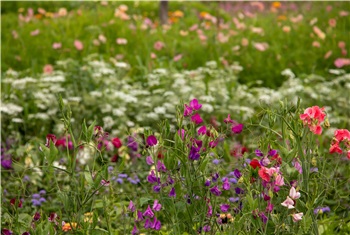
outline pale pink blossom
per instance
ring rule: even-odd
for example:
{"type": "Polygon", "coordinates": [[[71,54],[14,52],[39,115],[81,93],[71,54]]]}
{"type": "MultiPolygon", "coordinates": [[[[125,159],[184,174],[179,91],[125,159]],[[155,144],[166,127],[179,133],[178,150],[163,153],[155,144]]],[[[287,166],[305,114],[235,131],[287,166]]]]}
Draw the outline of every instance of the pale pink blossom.
{"type": "Polygon", "coordinates": [[[63,45],[59,42],[54,42],[52,46],[53,49],[60,49],[62,46],[63,45]]]}
{"type": "Polygon", "coordinates": [[[229,38],[229,36],[225,36],[222,32],[219,32],[217,36],[217,40],[221,43],[225,43],[228,42],[229,38]]]}
{"type": "Polygon", "coordinates": [[[163,49],[165,45],[163,42],[159,41],[155,42],[153,47],[154,47],[155,50],[159,51],[163,49]]]}
{"type": "Polygon", "coordinates": [[[98,36],[99,41],[102,43],[106,43],[107,40],[105,36],[101,34],[98,36]]]}
{"type": "Polygon", "coordinates": [[[114,57],[118,60],[122,60],[124,57],[124,55],[122,54],[118,54],[114,57]]]}
{"type": "Polygon", "coordinates": [[[58,12],[58,15],[62,17],[67,15],[67,13],[68,13],[66,8],[60,8],[58,12]]]}
{"type": "Polygon", "coordinates": [[[251,2],[250,5],[254,7],[256,7],[260,10],[258,11],[264,11],[265,7],[263,3],[261,2],[251,2]]]}
{"type": "Polygon", "coordinates": [[[179,55],[177,55],[172,59],[176,62],[178,61],[182,58],[182,54],[177,54],[179,55]]]}
{"type": "Polygon", "coordinates": [[[338,42],[338,46],[340,49],[344,49],[346,47],[346,43],[344,41],[340,41],[338,42]]]}
{"type": "Polygon", "coordinates": [[[316,23],[317,23],[318,19],[317,18],[313,18],[310,22],[309,24],[312,26],[313,25],[316,23]]]}
{"type": "Polygon", "coordinates": [[[313,29],[314,33],[321,39],[324,40],[326,36],[326,34],[320,29],[316,26],[314,26],[313,29]]]}
{"type": "Polygon", "coordinates": [[[278,174],[276,177],[275,181],[275,185],[278,186],[282,186],[286,183],[284,183],[284,179],[282,175],[278,174]]]}
{"type": "Polygon", "coordinates": [[[315,47],[320,48],[321,45],[320,44],[318,41],[313,41],[312,46],[315,47]]]}
{"type": "Polygon", "coordinates": [[[93,45],[95,46],[99,46],[100,45],[100,41],[96,39],[93,40],[93,45]]]}
{"type": "Polygon", "coordinates": [[[43,69],[43,73],[45,74],[49,74],[48,75],[53,73],[54,69],[52,65],[50,64],[46,64],[43,69]]]}
{"type": "Polygon", "coordinates": [[[123,38],[118,38],[117,37],[116,42],[118,45],[123,45],[127,44],[127,39],[123,38]]]}
{"type": "Polygon", "coordinates": [[[189,29],[189,31],[194,31],[198,29],[198,24],[196,24],[192,25],[189,29]]]}
{"type": "Polygon", "coordinates": [[[46,13],[46,9],[45,11],[43,8],[38,8],[38,12],[43,15],[47,14],[46,13]]]}
{"type": "Polygon", "coordinates": [[[152,52],[150,55],[151,59],[156,59],[157,57],[157,55],[156,54],[152,52]]]}
{"type": "Polygon", "coordinates": [[[347,54],[347,50],[343,48],[341,51],[341,54],[344,56],[348,55],[347,54]]]}
{"type": "Polygon", "coordinates": [[[299,196],[301,196],[299,191],[298,193],[294,187],[291,187],[289,195],[290,197],[291,198],[295,200],[299,198],[301,197],[299,196]]]}
{"type": "Polygon", "coordinates": [[[107,6],[108,5],[108,1],[101,1],[101,5],[103,6],[107,6]]]}
{"type": "Polygon", "coordinates": [[[30,35],[32,36],[36,36],[41,32],[39,31],[41,30],[37,29],[33,31],[31,31],[30,35]]]}
{"type": "Polygon", "coordinates": [[[347,11],[343,11],[343,10],[339,12],[339,14],[341,17],[346,16],[350,15],[349,14],[349,12],[347,11]]]}
{"type": "Polygon", "coordinates": [[[254,43],[254,47],[258,50],[260,51],[264,51],[268,49],[269,47],[269,45],[267,43],[263,42],[262,43],[258,42],[259,43],[254,43]]]}
{"type": "Polygon", "coordinates": [[[245,47],[249,45],[249,40],[246,38],[242,38],[241,43],[241,45],[245,47]]]}
{"type": "Polygon", "coordinates": [[[283,32],[288,33],[291,31],[291,27],[289,26],[283,26],[282,28],[283,32]]]}
{"type": "Polygon", "coordinates": [[[299,15],[295,17],[291,17],[290,20],[292,23],[297,23],[303,20],[303,15],[299,14],[299,15]]]}
{"type": "Polygon", "coordinates": [[[78,40],[75,40],[74,43],[75,48],[80,51],[83,50],[84,47],[82,42],[78,40]]]}
{"type": "Polygon", "coordinates": [[[264,35],[264,29],[259,27],[251,27],[251,31],[254,33],[261,35],[264,35]]]}
{"type": "Polygon", "coordinates": [[[332,51],[331,50],[329,51],[324,55],[324,59],[328,59],[332,54],[332,51]]]}
{"type": "Polygon", "coordinates": [[[12,34],[13,38],[16,39],[18,38],[18,33],[14,30],[13,29],[12,34]]]}
{"type": "Polygon", "coordinates": [[[293,209],[294,207],[294,202],[288,195],[285,201],[281,203],[281,205],[288,208],[289,209],[293,209]]]}
{"type": "Polygon", "coordinates": [[[334,61],[334,65],[338,68],[343,68],[341,67],[346,66],[350,65],[350,59],[346,58],[339,58],[334,61]]]}
{"type": "Polygon", "coordinates": [[[292,215],[293,222],[296,222],[301,220],[303,215],[302,211],[301,213],[293,214],[292,215]]]}
{"type": "Polygon", "coordinates": [[[336,19],[332,18],[331,19],[330,18],[328,22],[331,27],[336,27],[336,22],[337,24],[336,19]]]}

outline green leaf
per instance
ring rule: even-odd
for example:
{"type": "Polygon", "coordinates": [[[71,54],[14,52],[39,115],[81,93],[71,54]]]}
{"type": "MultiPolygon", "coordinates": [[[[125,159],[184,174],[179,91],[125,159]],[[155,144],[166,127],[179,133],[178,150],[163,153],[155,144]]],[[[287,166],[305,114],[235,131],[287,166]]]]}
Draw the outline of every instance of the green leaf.
{"type": "Polygon", "coordinates": [[[85,169],[84,173],[85,179],[91,188],[92,186],[93,188],[94,183],[92,177],[92,175],[91,174],[88,166],[86,166],[85,169]]]}
{"type": "Polygon", "coordinates": [[[58,150],[53,142],[50,139],[50,153],[48,161],[49,159],[49,165],[51,165],[56,158],[58,154],[58,150]]]}
{"type": "Polygon", "coordinates": [[[151,199],[146,197],[141,197],[140,200],[140,206],[144,206],[142,205],[149,203],[147,202],[152,200],[151,199]]]}

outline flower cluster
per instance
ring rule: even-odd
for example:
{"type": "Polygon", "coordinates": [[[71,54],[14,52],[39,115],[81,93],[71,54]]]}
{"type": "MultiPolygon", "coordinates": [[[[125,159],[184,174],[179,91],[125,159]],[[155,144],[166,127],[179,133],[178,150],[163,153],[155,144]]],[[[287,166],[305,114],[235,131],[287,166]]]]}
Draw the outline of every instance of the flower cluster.
{"type": "Polygon", "coordinates": [[[346,148],[347,153],[347,157],[350,161],[350,131],[346,129],[339,129],[335,131],[333,140],[332,141],[331,146],[329,150],[330,153],[337,153],[342,154],[343,152],[344,151],[340,148],[339,144],[343,142],[346,148]]]}
{"type": "Polygon", "coordinates": [[[300,115],[300,119],[303,121],[304,125],[308,125],[309,128],[312,133],[319,135],[322,133],[322,129],[321,124],[325,119],[326,113],[324,112],[324,108],[325,107],[321,108],[317,106],[313,106],[306,109],[303,114],[300,115]]]}

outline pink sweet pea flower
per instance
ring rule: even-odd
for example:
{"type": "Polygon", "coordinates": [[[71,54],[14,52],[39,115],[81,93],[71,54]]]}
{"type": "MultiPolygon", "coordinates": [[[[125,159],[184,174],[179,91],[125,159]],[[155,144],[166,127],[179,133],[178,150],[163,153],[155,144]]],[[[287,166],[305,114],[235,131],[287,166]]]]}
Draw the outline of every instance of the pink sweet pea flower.
{"type": "Polygon", "coordinates": [[[29,34],[32,36],[36,36],[41,32],[39,31],[41,30],[37,29],[33,31],[29,34]]]}
{"type": "Polygon", "coordinates": [[[160,41],[158,41],[154,43],[154,49],[158,51],[160,51],[162,49],[164,49],[162,48],[166,45],[162,42],[160,41]]]}
{"type": "Polygon", "coordinates": [[[278,186],[282,186],[285,184],[284,181],[283,175],[282,177],[279,173],[276,177],[275,181],[275,185],[278,186]]]}
{"type": "Polygon", "coordinates": [[[293,214],[292,215],[293,222],[296,222],[301,220],[303,215],[302,211],[301,213],[293,214]]]}
{"type": "Polygon", "coordinates": [[[300,115],[300,119],[303,121],[304,125],[308,125],[311,132],[312,132],[315,134],[320,135],[322,132],[322,127],[320,126],[321,122],[323,122],[325,118],[326,114],[324,111],[324,108],[321,108],[317,106],[313,106],[313,107],[308,108],[303,112],[305,113],[300,115]]]}
{"type": "Polygon", "coordinates": [[[288,195],[287,198],[283,203],[282,201],[281,205],[288,208],[289,209],[293,209],[294,207],[294,202],[288,195]]]}
{"type": "Polygon", "coordinates": [[[197,113],[195,114],[191,117],[191,121],[195,123],[195,124],[199,124],[203,122],[203,121],[199,114],[197,113]]]}
{"type": "Polygon", "coordinates": [[[343,68],[341,67],[346,66],[350,65],[350,59],[344,58],[339,58],[334,61],[334,65],[338,68],[343,68]]]}
{"type": "Polygon", "coordinates": [[[238,125],[233,125],[231,130],[232,130],[233,133],[238,134],[242,132],[244,125],[242,124],[236,124],[238,125]]]}
{"type": "Polygon", "coordinates": [[[52,46],[53,49],[60,49],[62,46],[63,45],[59,42],[54,42],[52,46]]]}
{"type": "Polygon", "coordinates": [[[179,61],[182,57],[182,54],[179,54],[177,55],[173,58],[174,63],[175,62],[179,61]]]}
{"type": "Polygon", "coordinates": [[[205,125],[201,126],[198,130],[198,135],[205,135],[207,131],[207,129],[205,125]]]}
{"type": "Polygon", "coordinates": [[[82,42],[78,40],[75,40],[74,43],[75,48],[79,51],[83,50],[84,47],[82,42]]]}
{"type": "Polygon", "coordinates": [[[192,99],[189,104],[190,104],[190,107],[194,110],[199,110],[202,106],[203,105],[199,103],[197,99],[192,99]]]}
{"type": "Polygon", "coordinates": [[[116,42],[118,45],[123,45],[127,44],[127,39],[123,38],[118,38],[117,37],[116,42]]]}
{"type": "Polygon", "coordinates": [[[291,196],[289,197],[295,200],[299,198],[300,198],[300,192],[296,192],[296,189],[293,187],[291,187],[289,196],[291,196]]]}

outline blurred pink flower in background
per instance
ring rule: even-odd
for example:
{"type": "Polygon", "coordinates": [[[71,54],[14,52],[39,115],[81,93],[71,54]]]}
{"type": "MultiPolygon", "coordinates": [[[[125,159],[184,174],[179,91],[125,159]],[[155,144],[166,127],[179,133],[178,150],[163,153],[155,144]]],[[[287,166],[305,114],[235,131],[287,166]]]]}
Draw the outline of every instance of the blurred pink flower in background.
{"type": "Polygon", "coordinates": [[[157,58],[156,54],[152,52],[150,55],[151,59],[156,59],[157,58]]]}
{"type": "Polygon", "coordinates": [[[343,17],[344,16],[348,16],[349,14],[349,12],[345,11],[341,11],[340,10],[339,15],[343,17]]]}
{"type": "Polygon", "coordinates": [[[350,59],[346,58],[339,58],[334,61],[334,65],[338,68],[343,68],[341,67],[346,66],[350,65],[350,59]]]}
{"type": "Polygon", "coordinates": [[[320,48],[320,43],[317,41],[313,41],[312,46],[315,47],[320,48]]]}
{"type": "Polygon", "coordinates": [[[189,31],[194,31],[198,29],[198,24],[196,24],[192,25],[189,29],[189,31]]]}
{"type": "Polygon", "coordinates": [[[75,40],[74,43],[75,48],[80,51],[83,50],[84,47],[82,42],[78,40],[75,40]]]}
{"type": "Polygon", "coordinates": [[[154,47],[155,50],[160,51],[162,49],[164,49],[162,48],[166,45],[162,42],[160,41],[156,41],[158,42],[155,42],[153,47],[154,47]]]}
{"type": "Polygon", "coordinates": [[[43,8],[38,8],[38,12],[43,15],[47,14],[46,13],[46,9],[45,11],[43,8]]]}
{"type": "Polygon", "coordinates": [[[267,43],[263,42],[256,42],[258,43],[254,43],[254,47],[258,50],[260,51],[264,51],[268,49],[269,47],[269,45],[267,43]]]}
{"type": "Polygon", "coordinates": [[[313,18],[310,22],[309,24],[312,26],[313,25],[316,23],[317,23],[318,19],[317,18],[313,18]]]}
{"type": "Polygon", "coordinates": [[[290,17],[290,21],[293,23],[297,23],[303,20],[303,15],[299,14],[298,16],[294,17],[290,17]]]}
{"type": "Polygon", "coordinates": [[[124,57],[124,55],[122,54],[118,54],[114,57],[118,60],[122,60],[124,57]]]}
{"type": "Polygon", "coordinates": [[[179,54],[177,55],[172,59],[176,62],[180,60],[181,58],[182,60],[182,54],[179,54]]]}
{"type": "Polygon", "coordinates": [[[313,29],[314,33],[321,39],[324,40],[326,36],[326,34],[316,26],[314,26],[313,29]]]}
{"type": "Polygon", "coordinates": [[[328,12],[330,12],[331,11],[333,7],[331,5],[327,5],[326,10],[328,12]]]}
{"type": "Polygon", "coordinates": [[[59,42],[54,42],[52,46],[53,49],[60,49],[62,46],[63,45],[59,42]]]}
{"type": "Polygon", "coordinates": [[[67,15],[67,13],[68,13],[66,8],[60,8],[58,12],[58,15],[61,17],[63,17],[67,15]]]}
{"type": "Polygon", "coordinates": [[[39,31],[41,30],[37,29],[33,31],[29,34],[32,36],[36,36],[41,32],[39,31]]]}
{"type": "Polygon", "coordinates": [[[328,22],[331,27],[336,27],[336,22],[337,24],[336,19],[332,18],[331,19],[330,18],[328,22]]]}
{"type": "Polygon", "coordinates": [[[127,39],[123,38],[118,38],[117,37],[116,42],[118,45],[123,45],[127,44],[127,39]]]}
{"type": "Polygon", "coordinates": [[[94,38],[93,43],[95,46],[99,46],[100,45],[100,41],[96,39],[95,40],[94,38]]]}
{"type": "Polygon", "coordinates": [[[282,28],[283,32],[289,33],[291,31],[291,27],[289,26],[283,26],[282,28]]]}
{"type": "Polygon", "coordinates": [[[251,27],[251,31],[254,33],[261,35],[264,35],[264,29],[259,27],[251,27]]]}
{"type": "Polygon", "coordinates": [[[241,43],[241,45],[245,47],[249,45],[249,40],[246,38],[242,38],[241,43]]]}
{"type": "Polygon", "coordinates": [[[46,64],[43,69],[43,73],[46,74],[52,74],[52,73],[54,70],[53,66],[50,64],[46,64]]]}
{"type": "Polygon", "coordinates": [[[18,38],[18,33],[14,30],[13,29],[12,34],[13,38],[16,39],[18,38]]]}
{"type": "Polygon", "coordinates": [[[217,36],[217,40],[221,43],[225,43],[228,42],[229,38],[229,36],[225,36],[222,32],[219,32],[217,36]]]}
{"type": "Polygon", "coordinates": [[[339,41],[338,43],[338,47],[341,49],[344,49],[346,45],[347,44],[343,41],[339,41]]]}
{"type": "Polygon", "coordinates": [[[332,51],[331,50],[329,51],[324,55],[324,59],[328,59],[332,54],[332,51]]]}
{"type": "Polygon", "coordinates": [[[98,36],[99,41],[103,43],[106,43],[107,40],[105,36],[101,34],[98,36]]]}

